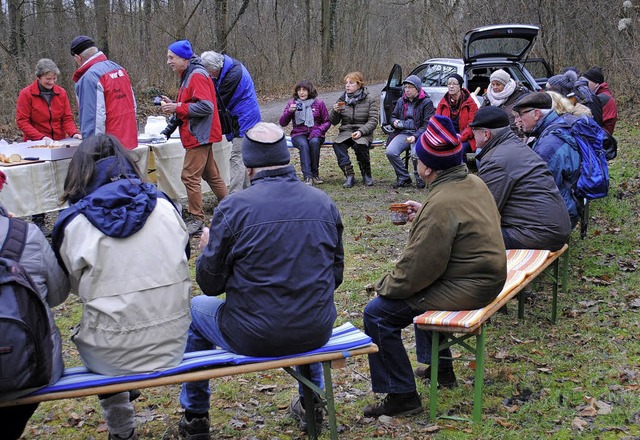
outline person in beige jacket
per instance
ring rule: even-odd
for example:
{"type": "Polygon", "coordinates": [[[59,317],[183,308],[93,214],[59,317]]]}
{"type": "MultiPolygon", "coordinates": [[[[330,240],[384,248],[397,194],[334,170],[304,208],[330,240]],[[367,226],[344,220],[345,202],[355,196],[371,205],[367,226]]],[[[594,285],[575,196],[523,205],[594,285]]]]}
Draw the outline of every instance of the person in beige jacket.
{"type": "MultiPolygon", "coordinates": [[[[147,372],[174,367],[182,361],[190,322],[190,279],[188,263],[188,233],[180,215],[171,202],[152,184],[145,182],[130,155],[115,137],[108,135],[97,135],[84,140],[72,158],[64,187],[63,199],[71,205],[60,214],[53,231],[53,247],[70,280],[71,292],[79,295],[82,305],[82,317],[72,336],[82,360],[91,371],[107,375],[118,375],[147,372]]],[[[109,439],[135,439],[134,414],[129,392],[98,396],[109,431],[109,439]]]]}
{"type": "Polygon", "coordinates": [[[350,189],[356,182],[354,170],[348,152],[348,148],[353,147],[365,186],[373,186],[369,151],[373,138],[373,134],[378,124],[378,101],[372,97],[364,86],[364,78],[361,72],[350,72],[345,77],[345,91],[334,105],[328,116],[332,125],[340,124],[339,133],[333,142],[333,147],[339,166],[343,171],[346,178],[343,186],[350,189]]]}

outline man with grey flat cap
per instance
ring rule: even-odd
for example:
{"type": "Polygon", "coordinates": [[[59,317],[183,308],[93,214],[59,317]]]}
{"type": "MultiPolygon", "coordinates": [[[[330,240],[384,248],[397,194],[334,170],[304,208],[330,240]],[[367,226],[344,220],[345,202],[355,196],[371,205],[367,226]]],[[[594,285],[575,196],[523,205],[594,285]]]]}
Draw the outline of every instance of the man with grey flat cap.
{"type": "Polygon", "coordinates": [[[570,219],[562,198],[546,163],[519,138],[510,129],[509,115],[502,109],[491,105],[479,109],[470,125],[476,141],[476,162],[478,169],[478,175],[485,183],[494,197],[501,219],[502,236],[507,249],[545,249],[556,251],[566,243],[571,232],[570,219]]]}
{"type": "Polygon", "coordinates": [[[547,92],[537,92],[526,95],[512,108],[517,114],[515,122],[520,125],[525,133],[536,138],[532,148],[546,163],[559,190],[568,212],[571,220],[571,228],[575,227],[578,222],[582,208],[582,201],[576,198],[573,193],[572,188],[580,176],[580,169],[581,157],[578,151],[552,132],[557,128],[570,128],[570,123],[552,109],[552,98],[547,92]]]}

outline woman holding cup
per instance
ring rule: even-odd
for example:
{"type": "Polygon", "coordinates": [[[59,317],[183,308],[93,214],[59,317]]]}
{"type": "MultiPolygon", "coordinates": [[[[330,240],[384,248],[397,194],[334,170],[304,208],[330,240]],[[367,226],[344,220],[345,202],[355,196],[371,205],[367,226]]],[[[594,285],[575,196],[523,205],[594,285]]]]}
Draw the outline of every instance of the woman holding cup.
{"type": "Polygon", "coordinates": [[[320,149],[325,139],[326,132],[330,126],[328,110],[324,102],[317,98],[317,91],[309,80],[298,81],[294,88],[293,99],[288,102],[278,123],[284,128],[293,121],[293,127],[290,135],[293,146],[299,150],[301,168],[303,175],[304,182],[309,185],[315,185],[324,183],[319,176],[319,169],[320,149]]]}
{"type": "Polygon", "coordinates": [[[344,77],[345,85],[345,91],[334,105],[329,115],[331,124],[336,125],[340,124],[338,136],[334,140],[333,146],[339,166],[343,171],[346,178],[343,186],[350,189],[356,182],[354,170],[347,150],[350,146],[354,150],[365,186],[373,186],[371,171],[369,149],[373,139],[373,133],[378,123],[378,101],[372,97],[364,86],[364,78],[362,72],[351,72],[344,77]]]}

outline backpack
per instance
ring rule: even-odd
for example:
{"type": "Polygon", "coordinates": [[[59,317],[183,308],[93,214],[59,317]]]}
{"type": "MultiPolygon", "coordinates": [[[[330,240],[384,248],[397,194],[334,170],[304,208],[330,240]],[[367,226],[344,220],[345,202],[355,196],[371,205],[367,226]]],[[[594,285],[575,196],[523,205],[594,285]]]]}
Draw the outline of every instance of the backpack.
{"type": "Polygon", "coordinates": [[[20,258],[25,246],[28,224],[20,219],[9,218],[9,227],[5,241],[0,252],[0,393],[36,388],[48,385],[52,376],[53,354],[53,345],[49,318],[46,307],[40,296],[34,283],[19,263],[20,258]]]}
{"type": "Polygon", "coordinates": [[[578,151],[581,158],[580,175],[573,189],[576,196],[588,200],[607,197],[609,187],[609,177],[607,159],[603,147],[607,133],[591,118],[585,116],[577,119],[569,128],[565,127],[554,128],[551,132],[578,151]]]}

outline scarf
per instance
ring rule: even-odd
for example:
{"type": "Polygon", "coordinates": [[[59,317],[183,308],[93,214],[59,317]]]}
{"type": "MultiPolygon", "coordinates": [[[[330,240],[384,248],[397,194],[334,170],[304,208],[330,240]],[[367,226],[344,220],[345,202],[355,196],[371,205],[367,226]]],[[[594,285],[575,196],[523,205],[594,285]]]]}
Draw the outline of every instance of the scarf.
{"type": "Polygon", "coordinates": [[[514,80],[510,79],[506,85],[502,92],[496,93],[494,92],[492,87],[490,86],[487,91],[487,96],[492,106],[498,107],[505,103],[507,100],[516,89],[516,84],[514,80]]]}
{"type": "Polygon", "coordinates": [[[296,125],[304,125],[308,127],[314,127],[314,119],[313,112],[311,107],[315,99],[308,99],[304,100],[296,100],[296,103],[302,103],[302,110],[296,110],[295,114],[294,123],[296,125]]]}
{"type": "Polygon", "coordinates": [[[455,101],[453,101],[451,95],[447,92],[445,95],[450,108],[450,119],[457,120],[459,115],[460,106],[464,102],[469,98],[469,94],[466,89],[462,89],[459,98],[455,101]]]}
{"type": "Polygon", "coordinates": [[[355,106],[359,101],[363,100],[365,96],[364,94],[364,90],[365,89],[361,88],[356,91],[356,92],[349,94],[350,93],[343,94],[344,100],[345,101],[347,105],[355,106]]]}

